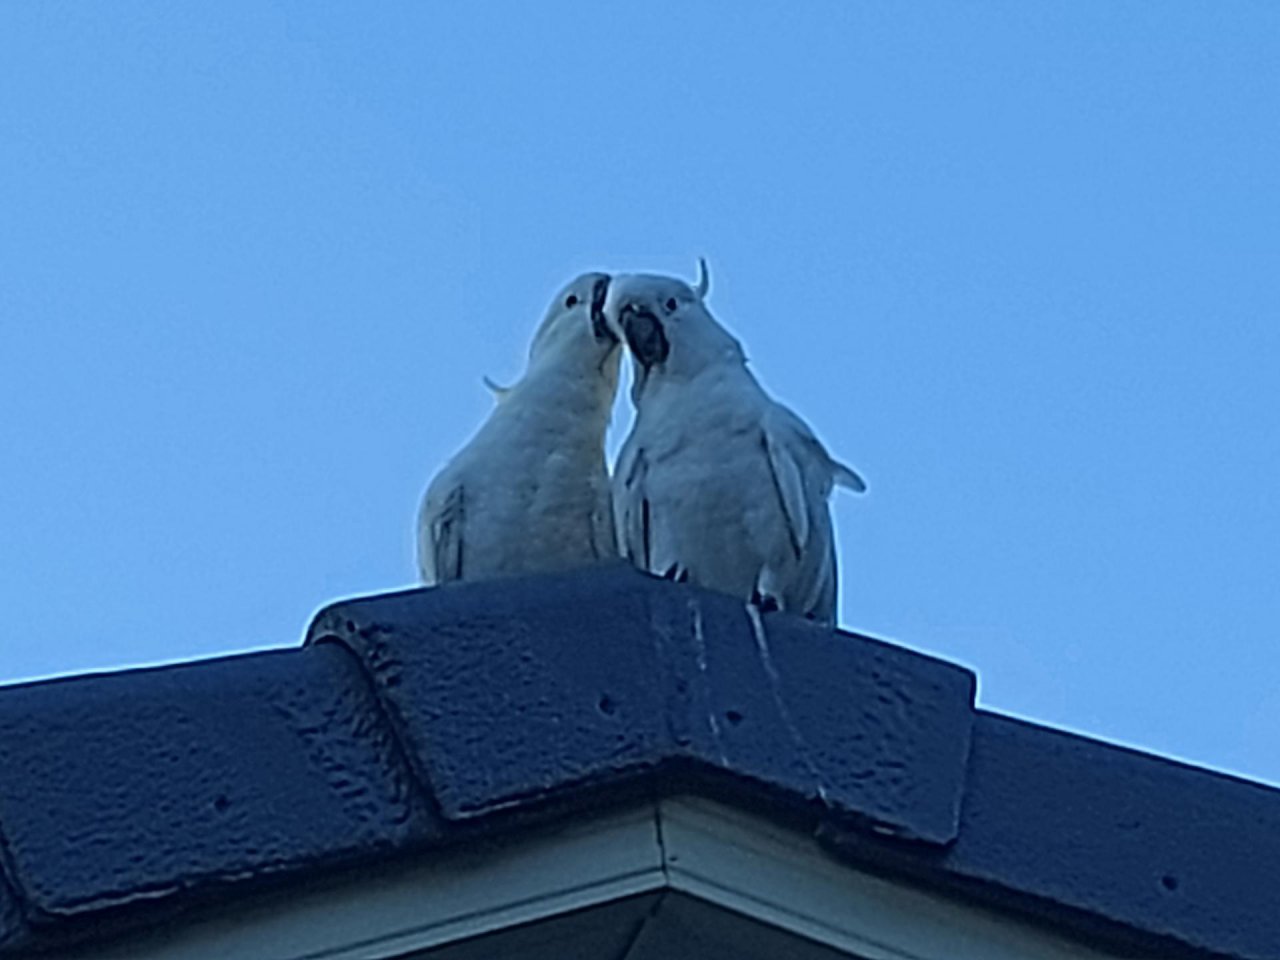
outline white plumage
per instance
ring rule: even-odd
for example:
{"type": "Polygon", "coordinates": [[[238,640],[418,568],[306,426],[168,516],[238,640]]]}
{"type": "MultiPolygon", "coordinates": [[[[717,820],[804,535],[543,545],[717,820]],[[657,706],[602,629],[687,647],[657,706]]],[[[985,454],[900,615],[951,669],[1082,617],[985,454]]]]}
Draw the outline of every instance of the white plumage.
{"type": "Polygon", "coordinates": [[[620,350],[617,336],[605,325],[601,311],[609,283],[607,274],[591,273],[576,278],[555,297],[533,339],[526,372],[511,388],[494,388],[496,406],[474,437],[434,478],[424,495],[418,519],[418,558],[421,577],[426,584],[565,570],[617,557],[603,444],[618,380],[620,350]]]}
{"type": "Polygon", "coordinates": [[[740,344],[712,317],[704,301],[707,290],[705,263],[696,289],[675,278],[651,275],[616,276],[611,283],[605,307],[605,319],[626,342],[634,360],[633,400],[637,419],[620,455],[612,482],[620,549],[638,567],[831,623],[836,619],[837,561],[828,498],[835,484],[860,492],[866,487],[856,472],[832,459],[805,423],[766,394],[749,370],[740,344]]]}

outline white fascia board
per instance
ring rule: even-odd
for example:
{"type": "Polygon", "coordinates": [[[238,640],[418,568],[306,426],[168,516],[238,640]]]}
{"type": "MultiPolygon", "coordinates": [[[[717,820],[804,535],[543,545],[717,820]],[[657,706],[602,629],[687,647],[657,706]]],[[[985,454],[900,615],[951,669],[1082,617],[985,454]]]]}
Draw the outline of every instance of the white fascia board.
{"type": "Polygon", "coordinates": [[[647,803],[526,836],[477,844],[469,848],[425,853],[423,864],[390,863],[384,872],[366,871],[359,880],[283,892],[193,923],[182,920],[114,949],[89,949],[76,956],[98,960],[224,960],[233,956],[261,960],[392,960],[432,947],[665,887],[654,804],[647,803]]]}
{"type": "MultiPolygon", "coordinates": [[[[86,949],[69,960],[223,960],[228,957],[252,957],[256,960],[396,960],[433,947],[645,893],[672,890],[864,960],[1114,960],[1119,955],[1099,952],[1015,916],[977,907],[858,869],[827,854],[811,835],[730,806],[700,798],[684,797],[643,803],[565,825],[458,850],[427,852],[423,864],[394,863],[342,881],[287,890],[197,921],[178,922],[112,948],[86,949]]],[[[661,910],[649,922],[662,923],[661,910]]]]}
{"type": "Polygon", "coordinates": [[[671,888],[867,960],[1114,960],[1115,954],[1101,953],[1014,916],[968,905],[935,893],[860,870],[826,853],[812,836],[733,807],[698,798],[676,798],[659,801],[662,844],[671,888]]]}

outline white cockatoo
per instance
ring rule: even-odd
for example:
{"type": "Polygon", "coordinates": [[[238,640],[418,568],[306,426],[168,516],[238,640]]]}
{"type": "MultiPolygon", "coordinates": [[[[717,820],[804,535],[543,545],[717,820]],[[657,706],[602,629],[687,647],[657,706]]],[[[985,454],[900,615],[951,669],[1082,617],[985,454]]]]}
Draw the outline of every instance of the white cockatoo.
{"type": "Polygon", "coordinates": [[[655,574],[681,579],[751,601],[758,609],[780,608],[827,623],[836,621],[837,560],[828,500],[834,484],[862,493],[866,485],[856,472],[834,460],[802,420],[764,391],[748,368],[740,343],[713,318],[705,303],[709,283],[705,262],[701,261],[695,287],[675,278],[653,275],[618,275],[610,283],[604,318],[626,343],[634,362],[634,426],[621,451],[613,479],[613,500],[621,550],[636,566],[655,574]]]}
{"type": "Polygon", "coordinates": [[[427,584],[566,570],[618,557],[603,443],[618,382],[621,349],[617,336],[604,322],[602,310],[611,278],[604,273],[587,273],[572,281],[556,296],[534,336],[524,375],[510,388],[493,387],[496,405],[473,439],[434,477],[424,496],[418,518],[418,557],[421,579],[427,584]]]}

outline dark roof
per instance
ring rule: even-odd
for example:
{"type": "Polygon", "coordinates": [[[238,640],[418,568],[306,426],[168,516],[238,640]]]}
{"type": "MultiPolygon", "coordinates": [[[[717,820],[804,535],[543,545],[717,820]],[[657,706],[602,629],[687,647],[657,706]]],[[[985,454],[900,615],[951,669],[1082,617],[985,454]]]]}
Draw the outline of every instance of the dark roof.
{"type": "Polygon", "coordinates": [[[0,687],[0,958],[129,930],[165,914],[389,858],[419,858],[463,840],[633,797],[693,791],[810,822],[830,849],[854,861],[1154,955],[1280,958],[1280,791],[973,708],[974,676],[965,669],[879,641],[770,613],[757,631],[741,602],[609,566],[562,576],[415,590],[337,603],[316,617],[304,647],[187,664],[0,687]]]}

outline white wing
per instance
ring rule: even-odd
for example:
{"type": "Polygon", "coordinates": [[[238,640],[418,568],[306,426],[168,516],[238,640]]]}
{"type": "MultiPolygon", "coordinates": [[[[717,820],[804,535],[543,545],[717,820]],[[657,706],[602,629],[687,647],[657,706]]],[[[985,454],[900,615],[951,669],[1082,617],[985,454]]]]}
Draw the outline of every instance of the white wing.
{"type": "Polygon", "coordinates": [[[832,460],[810,429],[799,418],[784,407],[774,404],[765,418],[762,435],[775,490],[784,518],[791,564],[778,561],[779,570],[790,566],[790,573],[780,584],[784,606],[789,610],[827,622],[834,622],[836,614],[837,572],[834,538],[827,499],[835,482],[859,491],[865,489],[862,479],[852,470],[832,460]]]}
{"type": "Polygon", "coordinates": [[[430,585],[461,579],[463,575],[465,504],[465,488],[459,484],[437,492],[434,484],[425,497],[419,519],[418,536],[418,551],[420,571],[423,582],[430,585]]]}
{"type": "Polygon", "coordinates": [[[624,445],[615,467],[613,490],[613,506],[618,549],[622,556],[641,569],[650,571],[651,547],[651,533],[649,519],[649,505],[645,491],[645,482],[647,478],[647,458],[633,431],[624,445]]]}

